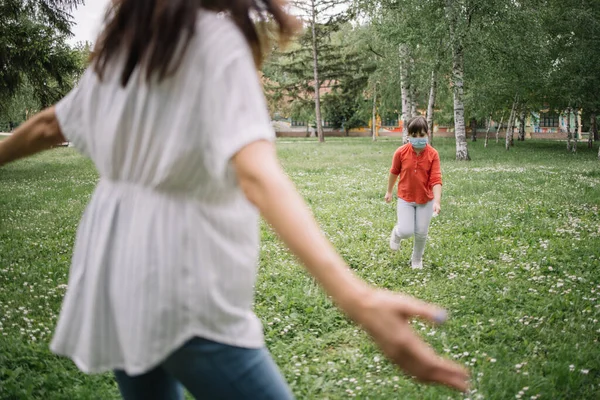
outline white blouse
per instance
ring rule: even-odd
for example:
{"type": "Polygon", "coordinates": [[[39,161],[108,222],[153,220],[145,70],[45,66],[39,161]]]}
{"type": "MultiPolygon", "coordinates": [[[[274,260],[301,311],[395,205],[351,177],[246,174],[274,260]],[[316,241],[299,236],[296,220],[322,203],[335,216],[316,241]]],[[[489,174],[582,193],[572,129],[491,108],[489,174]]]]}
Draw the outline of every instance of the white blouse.
{"type": "Polygon", "coordinates": [[[71,357],[81,370],[87,373],[121,369],[132,375],[144,373],[157,365],[190,338],[198,336],[234,346],[257,348],[264,345],[261,323],[251,310],[259,249],[258,213],[238,187],[230,159],[240,149],[257,140],[273,140],[275,136],[250,49],[243,35],[230,19],[202,10],[198,15],[197,29],[179,68],[174,75],[160,82],[149,83],[137,69],[124,89],[119,83],[123,61],[114,62],[101,81],[90,68],[86,71],[78,86],[56,105],[56,114],[65,137],[95,163],[100,179],[78,228],[68,287],[51,347],[53,352],[71,357]]]}

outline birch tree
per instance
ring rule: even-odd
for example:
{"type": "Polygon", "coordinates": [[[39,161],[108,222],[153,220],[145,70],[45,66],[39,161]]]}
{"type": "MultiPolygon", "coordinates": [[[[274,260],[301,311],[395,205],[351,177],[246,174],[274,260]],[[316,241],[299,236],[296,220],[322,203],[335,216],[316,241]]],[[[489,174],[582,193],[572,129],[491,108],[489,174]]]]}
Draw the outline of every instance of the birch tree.
{"type": "Polygon", "coordinates": [[[484,147],[487,148],[488,144],[490,129],[491,129],[492,115],[490,114],[487,121],[486,133],[485,136],[484,147]]]}
{"type": "Polygon", "coordinates": [[[456,145],[456,159],[460,161],[465,160],[471,160],[468,151],[466,137],[464,100],[463,102],[464,90],[464,51],[461,34],[458,26],[461,13],[456,3],[452,0],[446,0],[446,17],[448,22],[452,52],[452,72],[451,83],[453,88],[454,106],[454,121],[456,145]]]}
{"type": "Polygon", "coordinates": [[[427,112],[427,118],[426,116],[427,121],[429,141],[431,145],[433,143],[434,115],[435,104],[437,91],[437,72],[435,68],[431,74],[431,79],[427,112]]]}

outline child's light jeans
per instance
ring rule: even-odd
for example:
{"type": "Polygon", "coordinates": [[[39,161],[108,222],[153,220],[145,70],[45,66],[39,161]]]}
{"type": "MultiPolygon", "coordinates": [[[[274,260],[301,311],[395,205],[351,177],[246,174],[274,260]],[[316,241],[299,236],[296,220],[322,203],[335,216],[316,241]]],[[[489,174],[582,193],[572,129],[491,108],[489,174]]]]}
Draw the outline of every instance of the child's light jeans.
{"type": "Polygon", "coordinates": [[[414,243],[412,257],[412,262],[418,262],[422,261],[429,227],[433,212],[433,205],[434,201],[432,200],[425,204],[419,204],[412,202],[407,202],[398,197],[397,206],[397,223],[394,229],[394,234],[402,239],[409,238],[414,235],[414,243]]]}

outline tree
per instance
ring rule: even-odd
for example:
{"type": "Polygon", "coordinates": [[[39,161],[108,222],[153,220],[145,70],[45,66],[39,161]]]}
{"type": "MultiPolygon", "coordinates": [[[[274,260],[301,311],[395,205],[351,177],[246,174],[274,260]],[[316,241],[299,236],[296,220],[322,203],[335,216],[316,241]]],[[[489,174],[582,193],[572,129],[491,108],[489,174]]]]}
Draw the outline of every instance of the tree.
{"type": "MultiPolygon", "coordinates": [[[[574,109],[577,116],[581,108],[596,114],[600,109],[600,70],[597,65],[597,61],[600,56],[600,4],[593,0],[547,0],[542,15],[543,21],[546,27],[551,57],[551,64],[548,75],[547,101],[552,108],[560,111],[569,110],[568,115],[574,109]]],[[[568,144],[567,151],[576,151],[576,141],[571,148],[571,136],[570,129],[567,133],[568,144]]]]}
{"type": "Polygon", "coordinates": [[[71,15],[67,12],[82,2],[81,0],[5,0],[0,5],[0,111],[8,106],[9,102],[22,85],[28,85],[39,102],[41,107],[46,107],[61,98],[72,86],[73,82],[71,78],[81,70],[76,53],[66,44],[66,40],[71,34],[71,15]]]}
{"type": "MultiPolygon", "coordinates": [[[[350,24],[339,24],[334,32],[329,32],[328,37],[320,42],[319,90],[326,93],[319,97],[319,108],[322,115],[321,118],[331,122],[334,128],[344,128],[347,132],[350,128],[365,124],[362,112],[364,94],[375,66],[370,53],[366,51],[360,39],[360,27],[354,27],[350,24]],[[362,116],[354,116],[358,111],[362,116]]],[[[306,44],[311,40],[312,33],[307,30],[299,37],[298,42],[285,51],[275,50],[270,60],[263,68],[266,94],[269,104],[275,104],[281,109],[287,109],[286,104],[296,104],[296,111],[301,103],[303,108],[312,102],[313,110],[310,116],[318,130],[318,118],[316,117],[314,76],[312,52],[306,44]]],[[[305,109],[301,114],[296,113],[295,116],[309,116],[305,109]]]]}
{"type": "Polygon", "coordinates": [[[347,14],[339,8],[344,8],[345,2],[337,0],[295,0],[291,3],[307,26],[307,31],[308,35],[304,35],[303,41],[309,50],[312,60],[312,80],[317,134],[320,142],[324,142],[324,137],[322,124],[320,90],[323,79],[320,73],[322,56],[330,34],[339,28],[339,24],[343,22],[347,19],[347,14]]]}
{"type": "Polygon", "coordinates": [[[467,147],[463,96],[464,94],[464,49],[461,28],[460,26],[464,18],[463,14],[464,10],[452,0],[446,0],[446,17],[448,21],[452,51],[452,76],[451,81],[453,89],[454,101],[454,118],[456,145],[456,159],[460,161],[465,160],[470,160],[467,147]]]}

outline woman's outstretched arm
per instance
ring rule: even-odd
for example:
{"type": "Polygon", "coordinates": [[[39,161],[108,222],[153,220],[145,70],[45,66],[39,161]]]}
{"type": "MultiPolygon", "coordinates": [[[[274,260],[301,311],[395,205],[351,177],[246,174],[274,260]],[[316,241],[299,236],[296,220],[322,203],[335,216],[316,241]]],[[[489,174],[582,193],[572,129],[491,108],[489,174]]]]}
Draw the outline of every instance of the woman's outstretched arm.
{"type": "Polygon", "coordinates": [[[11,136],[0,142],[0,166],[7,163],[29,156],[50,148],[66,141],[61,131],[55,112],[54,107],[50,107],[35,115],[17,128],[11,136]]]}
{"type": "Polygon", "coordinates": [[[319,282],[340,308],[352,319],[366,330],[380,347],[384,354],[408,374],[423,382],[440,383],[462,391],[468,388],[468,372],[457,364],[438,356],[413,330],[409,324],[410,318],[419,317],[439,324],[447,318],[444,310],[408,296],[374,288],[365,283],[354,274],[321,232],[310,211],[290,180],[280,167],[273,144],[266,141],[257,141],[245,147],[234,156],[233,161],[240,185],[247,197],[260,211],[263,217],[274,229],[282,240],[319,282]]]}

